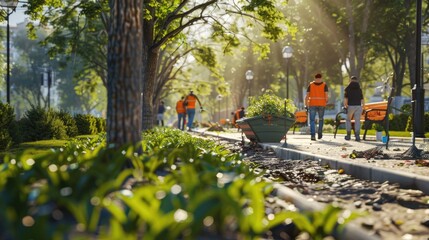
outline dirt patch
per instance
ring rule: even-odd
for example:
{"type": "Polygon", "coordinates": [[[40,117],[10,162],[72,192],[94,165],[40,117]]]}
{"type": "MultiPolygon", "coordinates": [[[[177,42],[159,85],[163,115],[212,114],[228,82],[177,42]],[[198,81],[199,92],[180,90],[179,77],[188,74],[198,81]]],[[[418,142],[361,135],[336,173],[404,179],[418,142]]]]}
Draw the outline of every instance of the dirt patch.
{"type": "Polygon", "coordinates": [[[239,151],[244,155],[244,160],[257,164],[259,168],[268,171],[265,177],[278,182],[320,203],[333,204],[352,211],[363,213],[365,217],[354,220],[355,224],[382,239],[410,239],[427,240],[429,236],[429,197],[418,190],[402,189],[396,184],[372,182],[354,178],[337,170],[322,166],[316,161],[307,159],[297,160],[284,160],[277,158],[274,152],[270,150],[265,150],[257,146],[248,146],[242,147],[238,144],[229,143],[229,148],[234,151],[239,151]]]}

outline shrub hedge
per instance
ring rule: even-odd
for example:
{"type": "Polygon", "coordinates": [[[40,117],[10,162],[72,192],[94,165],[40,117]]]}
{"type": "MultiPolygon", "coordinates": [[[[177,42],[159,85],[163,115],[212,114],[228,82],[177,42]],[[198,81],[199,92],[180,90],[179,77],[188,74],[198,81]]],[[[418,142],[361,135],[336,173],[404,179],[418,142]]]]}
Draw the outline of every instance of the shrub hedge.
{"type": "Polygon", "coordinates": [[[74,118],[75,118],[76,123],[78,130],[78,134],[81,135],[90,135],[97,134],[98,131],[97,126],[97,121],[95,117],[89,114],[76,114],[74,118]]]}
{"type": "Polygon", "coordinates": [[[10,132],[15,117],[13,108],[8,104],[4,104],[0,102],[0,149],[7,149],[11,146],[12,142],[12,138],[10,132]]]}
{"type": "Polygon", "coordinates": [[[53,110],[46,110],[40,107],[33,107],[25,113],[23,118],[20,122],[21,127],[23,135],[23,140],[27,142],[28,141],[32,141],[54,139],[66,139],[67,137],[65,126],[63,122],[59,117],[53,110]]]}
{"type": "Polygon", "coordinates": [[[7,150],[10,146],[29,141],[33,141],[53,139],[68,139],[80,135],[84,135],[88,134],[92,135],[105,132],[106,127],[106,123],[105,119],[92,116],[88,114],[78,114],[74,116],[63,110],[58,111],[53,109],[47,110],[43,108],[33,106],[30,110],[26,111],[23,118],[19,120],[15,120],[14,110],[10,105],[6,104],[0,103],[0,151],[7,150]]]}

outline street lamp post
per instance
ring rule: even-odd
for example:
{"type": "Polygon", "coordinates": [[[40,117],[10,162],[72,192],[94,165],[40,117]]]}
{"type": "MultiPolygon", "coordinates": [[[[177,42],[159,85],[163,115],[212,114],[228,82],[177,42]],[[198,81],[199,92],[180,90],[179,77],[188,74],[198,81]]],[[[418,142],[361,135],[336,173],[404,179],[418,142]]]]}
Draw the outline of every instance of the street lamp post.
{"type": "Polygon", "coordinates": [[[289,60],[292,56],[293,55],[293,51],[292,47],[288,46],[285,46],[282,50],[283,58],[287,59],[286,60],[287,65],[286,82],[286,98],[289,99],[289,60]]]}
{"type": "Polygon", "coordinates": [[[224,84],[226,85],[226,89],[225,98],[226,96],[225,103],[225,108],[226,110],[225,119],[228,119],[229,113],[229,108],[228,103],[229,105],[228,99],[229,101],[228,96],[230,94],[229,89],[229,83],[224,84]]]}
{"type": "Polygon", "coordinates": [[[412,93],[412,99],[414,100],[413,109],[413,145],[414,147],[415,137],[425,138],[424,131],[424,97],[425,95],[421,77],[423,68],[422,69],[422,64],[421,57],[422,59],[421,44],[422,20],[422,0],[417,0],[416,5],[416,45],[415,49],[416,53],[416,62],[415,66],[416,68],[414,85],[412,93]]]}
{"type": "Polygon", "coordinates": [[[252,70],[247,70],[245,74],[246,79],[248,82],[248,97],[252,96],[251,95],[251,93],[250,89],[251,91],[250,84],[251,82],[254,77],[254,74],[252,70]]]}
{"type": "Polygon", "coordinates": [[[7,23],[7,74],[6,78],[7,98],[7,103],[10,104],[10,32],[9,17],[15,10],[18,3],[18,0],[0,0],[0,5],[2,8],[6,8],[6,16],[5,16],[7,23]]]}
{"type": "Polygon", "coordinates": [[[222,95],[219,94],[216,98],[216,99],[218,102],[218,120],[220,124],[220,118],[221,120],[220,113],[220,103],[222,99],[222,95]]]}

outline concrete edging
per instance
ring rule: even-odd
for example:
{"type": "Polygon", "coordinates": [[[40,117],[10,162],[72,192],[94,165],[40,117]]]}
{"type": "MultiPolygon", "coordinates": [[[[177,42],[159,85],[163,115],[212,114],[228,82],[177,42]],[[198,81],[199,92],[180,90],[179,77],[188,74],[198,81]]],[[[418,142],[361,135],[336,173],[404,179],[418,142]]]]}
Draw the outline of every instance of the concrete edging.
{"type": "MultiPolygon", "coordinates": [[[[301,194],[289,188],[275,182],[274,187],[276,192],[276,196],[283,200],[293,203],[301,212],[306,211],[319,211],[323,209],[325,205],[314,201],[310,201],[301,194]]],[[[341,231],[336,231],[332,234],[336,239],[353,240],[359,239],[372,240],[378,240],[378,237],[370,234],[366,231],[352,223],[347,223],[341,231]]]]}
{"type": "Polygon", "coordinates": [[[372,181],[383,182],[387,181],[391,183],[398,183],[401,188],[416,189],[421,191],[427,195],[429,195],[429,177],[408,173],[401,172],[390,169],[388,170],[383,168],[370,166],[365,165],[340,159],[331,158],[329,157],[286,148],[268,144],[261,144],[260,145],[265,148],[271,148],[279,158],[284,159],[296,160],[299,159],[307,159],[318,160],[323,165],[327,165],[334,169],[343,169],[345,173],[357,178],[372,181]]]}
{"type": "MultiPolygon", "coordinates": [[[[374,167],[347,161],[341,159],[337,159],[287,148],[281,146],[277,143],[273,144],[265,143],[258,143],[265,149],[270,148],[275,152],[277,157],[283,159],[288,159],[292,160],[305,159],[318,160],[323,165],[329,165],[330,168],[337,169],[343,169],[345,173],[357,178],[371,181],[397,183],[403,188],[417,189],[429,195],[429,177],[422,176],[414,174],[405,173],[393,170],[389,170],[378,167],[374,167]]],[[[281,199],[292,203],[301,211],[319,211],[324,208],[324,204],[308,200],[304,195],[278,183],[274,183],[275,195],[281,199]]],[[[338,239],[353,240],[357,239],[376,240],[381,239],[374,235],[373,235],[352,223],[347,223],[342,231],[334,233],[334,237],[338,239]]],[[[240,141],[239,139],[231,137],[221,136],[219,134],[213,136],[236,141],[240,141]]]]}
{"type": "MultiPolygon", "coordinates": [[[[274,183],[274,194],[279,198],[285,201],[293,203],[299,210],[300,212],[307,211],[319,211],[323,209],[325,205],[324,204],[308,200],[304,195],[278,183],[274,183]]],[[[336,231],[332,234],[336,239],[353,240],[357,239],[374,240],[380,240],[377,236],[370,234],[366,231],[352,223],[347,223],[341,231],[336,231]]],[[[291,155],[296,156],[304,156],[309,158],[310,154],[304,154],[303,152],[289,149],[285,149],[281,147],[264,144],[263,143],[262,147],[267,148],[271,148],[275,151],[277,156],[283,159],[281,155],[288,157],[291,155]]],[[[226,139],[237,141],[237,139],[235,138],[226,137],[217,135],[216,137],[220,137],[226,139]]],[[[311,158],[316,158],[320,156],[313,155],[311,158]]]]}

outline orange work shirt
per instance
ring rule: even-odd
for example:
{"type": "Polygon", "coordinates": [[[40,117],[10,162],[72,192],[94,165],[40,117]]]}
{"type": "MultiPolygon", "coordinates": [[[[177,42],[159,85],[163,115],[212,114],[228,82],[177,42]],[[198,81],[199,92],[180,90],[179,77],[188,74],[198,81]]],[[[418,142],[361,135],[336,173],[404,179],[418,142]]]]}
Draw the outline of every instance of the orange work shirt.
{"type": "Polygon", "coordinates": [[[176,112],[179,113],[185,113],[186,111],[185,107],[184,106],[184,102],[183,100],[179,100],[178,102],[177,100],[176,107],[176,112]]]}

